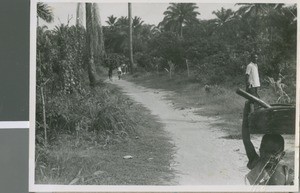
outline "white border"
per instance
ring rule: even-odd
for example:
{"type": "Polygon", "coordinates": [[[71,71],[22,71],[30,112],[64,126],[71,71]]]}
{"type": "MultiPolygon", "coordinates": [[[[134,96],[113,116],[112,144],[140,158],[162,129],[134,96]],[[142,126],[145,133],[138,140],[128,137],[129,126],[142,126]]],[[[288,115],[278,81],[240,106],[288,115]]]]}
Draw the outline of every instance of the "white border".
{"type": "Polygon", "coordinates": [[[37,2],[36,0],[32,0],[30,6],[30,75],[29,100],[29,118],[30,122],[29,135],[29,192],[34,192],[37,190],[33,190],[34,182],[35,159],[35,113],[36,85],[36,32],[37,16],[36,18],[37,10],[37,2]]]}
{"type": "Polygon", "coordinates": [[[52,3],[74,3],[81,2],[86,3],[90,2],[99,3],[129,3],[127,2],[136,3],[168,3],[172,2],[195,3],[217,3],[224,4],[228,3],[232,4],[239,3],[279,3],[292,4],[297,3],[297,0],[238,0],[240,1],[234,0],[129,0],[131,1],[125,0],[31,0],[31,2],[35,2],[35,3],[39,2],[52,3]]]}
{"type": "Polygon", "coordinates": [[[29,127],[29,121],[0,121],[0,129],[28,129],[29,127]]]}
{"type": "MultiPolygon", "coordinates": [[[[292,186],[243,186],[239,185],[235,186],[222,185],[218,186],[114,186],[92,185],[36,185],[34,176],[35,164],[35,105],[36,67],[36,26],[37,22],[36,13],[36,6],[37,2],[60,3],[92,2],[103,3],[125,3],[129,2],[138,3],[158,3],[181,2],[210,3],[223,3],[221,4],[230,3],[284,3],[288,4],[293,3],[297,3],[297,10],[299,13],[299,3],[295,0],[266,0],[262,1],[258,0],[253,0],[249,1],[243,0],[236,1],[230,0],[174,0],[170,1],[164,0],[132,0],[130,1],[122,0],[50,0],[31,0],[30,15],[30,91],[30,114],[29,119],[30,126],[29,133],[30,137],[29,144],[29,191],[32,192],[207,192],[211,191],[216,192],[259,192],[294,192],[299,191],[299,171],[299,103],[300,86],[297,84],[296,117],[295,150],[295,184],[292,186]]],[[[299,15],[297,21],[297,82],[300,83],[299,71],[300,72],[298,64],[300,63],[299,52],[300,38],[299,27],[299,15]]]]}

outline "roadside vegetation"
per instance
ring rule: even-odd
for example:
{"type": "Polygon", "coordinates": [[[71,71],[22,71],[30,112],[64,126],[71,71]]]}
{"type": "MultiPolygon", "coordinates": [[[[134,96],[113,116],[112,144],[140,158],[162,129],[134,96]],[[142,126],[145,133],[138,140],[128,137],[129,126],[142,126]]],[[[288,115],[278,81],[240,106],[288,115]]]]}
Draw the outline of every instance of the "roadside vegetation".
{"type": "Polygon", "coordinates": [[[250,62],[251,54],[256,53],[259,58],[258,62],[261,84],[261,88],[259,92],[261,99],[269,103],[284,103],[295,104],[296,90],[296,17],[297,13],[295,5],[273,4],[237,4],[237,11],[222,8],[213,12],[215,19],[203,20],[196,19],[196,15],[202,14],[197,12],[196,4],[170,4],[170,5],[164,14],[166,18],[159,24],[160,33],[153,33],[150,39],[144,44],[145,50],[136,50],[135,59],[140,70],[127,79],[136,83],[155,88],[175,91],[175,95],[170,97],[178,108],[196,108],[198,113],[202,115],[220,117],[226,122],[219,127],[229,132],[229,138],[240,138],[240,129],[244,99],[235,93],[237,88],[245,89],[245,75],[246,67],[250,62]],[[184,18],[182,23],[175,18],[184,18]],[[187,10],[181,12],[178,10],[187,10]]]}
{"type": "Polygon", "coordinates": [[[296,50],[297,14],[296,5],[272,4],[238,4],[237,11],[222,8],[213,12],[215,19],[205,20],[199,19],[200,14],[195,3],[171,3],[164,13],[164,19],[156,26],[147,24],[138,16],[131,16],[131,3],[128,6],[130,21],[127,16],[116,17],[112,15],[108,17],[105,26],[100,21],[100,4],[93,3],[77,4],[76,25],[69,25],[70,17],[67,24],[61,24],[52,29],[39,25],[39,19],[52,23],[54,16],[49,5],[39,2],[38,9],[36,71],[36,182],[43,184],[90,184],[109,185],[122,184],[155,185],[169,183],[173,177],[173,171],[169,168],[172,161],[173,147],[161,124],[144,108],[123,95],[120,91],[112,85],[105,83],[107,67],[115,69],[123,64],[127,65],[131,75],[129,79],[137,83],[154,88],[170,90],[176,93],[170,97],[178,108],[197,108],[197,113],[208,116],[217,116],[225,120],[225,124],[218,125],[229,132],[229,138],[239,138],[241,110],[245,100],[235,94],[236,87],[244,88],[244,73],[251,54],[257,53],[262,85],[261,98],[270,103],[295,103],[296,79],[296,50]]]}
{"type": "Polygon", "coordinates": [[[40,128],[37,128],[36,159],[36,184],[69,184],[76,185],[80,184],[84,185],[88,184],[97,185],[170,185],[173,178],[173,173],[171,166],[174,150],[168,134],[164,132],[163,127],[153,115],[146,109],[140,105],[135,103],[114,86],[109,84],[103,84],[100,88],[96,88],[93,93],[89,93],[84,97],[72,95],[57,98],[53,98],[51,106],[48,111],[53,116],[48,119],[54,121],[49,123],[49,139],[48,146],[44,146],[41,138],[40,128]],[[126,160],[126,156],[130,156],[126,160]]]}
{"type": "MultiPolygon", "coordinates": [[[[103,66],[112,65],[117,66],[122,57],[110,55],[103,59],[103,38],[100,34],[102,29],[97,19],[97,4],[86,3],[87,13],[87,22],[86,30],[79,21],[75,27],[63,24],[50,30],[45,26],[37,26],[36,106],[35,153],[35,178],[37,184],[70,184],[75,185],[82,184],[105,185],[162,185],[169,184],[173,178],[173,172],[171,168],[173,152],[173,146],[167,133],[163,132],[163,125],[146,109],[125,96],[118,88],[105,82],[106,76],[106,70],[103,66]]],[[[48,4],[38,3],[38,15],[40,19],[48,18],[46,21],[52,21],[49,17],[53,17],[48,4]],[[47,18],[39,13],[49,14],[47,18]]]]}

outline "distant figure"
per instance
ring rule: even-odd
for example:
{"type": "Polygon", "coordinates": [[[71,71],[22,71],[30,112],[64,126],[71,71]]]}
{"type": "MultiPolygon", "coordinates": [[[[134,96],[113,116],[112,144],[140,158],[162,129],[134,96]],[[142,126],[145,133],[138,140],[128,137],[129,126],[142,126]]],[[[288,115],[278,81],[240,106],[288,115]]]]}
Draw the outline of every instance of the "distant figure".
{"type": "MultiPolygon", "coordinates": [[[[252,54],[251,55],[251,62],[247,65],[246,72],[246,92],[256,97],[260,98],[260,96],[258,94],[258,89],[260,86],[259,74],[257,62],[258,60],[258,55],[254,53],[252,54]]],[[[255,103],[253,108],[253,105],[251,105],[252,112],[254,109],[258,108],[258,104],[255,103]]]]}
{"type": "Polygon", "coordinates": [[[122,70],[123,74],[126,74],[127,72],[127,65],[126,64],[122,64],[122,70]]]}
{"type": "Polygon", "coordinates": [[[117,69],[118,77],[119,81],[121,79],[122,71],[122,69],[120,65],[117,69]]]}
{"type": "Polygon", "coordinates": [[[293,185],[294,175],[293,170],[282,164],[280,162],[285,154],[284,149],[284,139],[281,135],[277,134],[265,134],[262,138],[258,155],[250,138],[250,134],[248,125],[248,118],[250,111],[250,102],[246,101],[244,109],[243,117],[242,130],[242,135],[243,141],[247,156],[249,160],[247,166],[251,171],[245,176],[245,180],[246,184],[255,185],[293,185]]]}
{"type": "Polygon", "coordinates": [[[208,85],[205,85],[204,88],[207,93],[209,93],[211,89],[212,88],[208,85]]]}
{"type": "Polygon", "coordinates": [[[108,75],[111,82],[112,80],[113,68],[114,67],[110,66],[108,71],[108,75]]]}

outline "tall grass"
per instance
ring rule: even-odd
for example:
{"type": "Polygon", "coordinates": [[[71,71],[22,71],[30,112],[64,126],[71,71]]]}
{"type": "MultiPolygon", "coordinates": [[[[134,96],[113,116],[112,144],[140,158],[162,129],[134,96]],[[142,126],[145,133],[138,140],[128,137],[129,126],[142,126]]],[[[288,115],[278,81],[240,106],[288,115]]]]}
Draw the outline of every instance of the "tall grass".
{"type": "Polygon", "coordinates": [[[62,119],[58,121],[50,121],[53,137],[48,146],[43,146],[41,142],[36,144],[36,163],[35,172],[37,184],[88,184],[109,185],[136,184],[141,185],[146,184],[150,185],[167,183],[173,178],[171,168],[169,167],[172,160],[173,148],[166,133],[161,129],[162,125],[143,107],[134,103],[132,100],[122,94],[120,90],[114,86],[109,84],[102,84],[94,90],[91,90],[83,95],[62,96],[59,98],[54,97],[50,104],[54,103],[53,109],[47,111],[53,113],[52,118],[62,119]],[[126,161],[122,158],[126,155],[132,155],[134,159],[126,161]]]}

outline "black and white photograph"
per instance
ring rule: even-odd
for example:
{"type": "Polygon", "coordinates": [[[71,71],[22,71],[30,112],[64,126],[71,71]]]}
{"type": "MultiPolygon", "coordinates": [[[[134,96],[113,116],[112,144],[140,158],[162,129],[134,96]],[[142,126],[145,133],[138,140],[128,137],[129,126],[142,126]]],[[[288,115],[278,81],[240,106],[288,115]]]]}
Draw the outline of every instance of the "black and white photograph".
{"type": "Polygon", "coordinates": [[[115,191],[171,191],[176,192],[227,191],[269,191],[286,192],[299,191],[299,105],[297,89],[297,3],[292,1],[271,3],[243,2],[210,3],[198,1],[185,2],[175,1],[121,1],[117,2],[68,0],[31,0],[30,63],[30,142],[29,185],[30,191],[115,191]]]}

